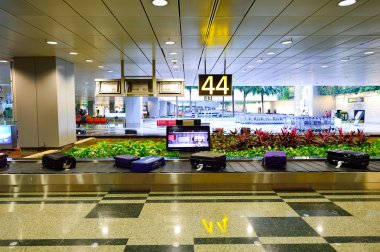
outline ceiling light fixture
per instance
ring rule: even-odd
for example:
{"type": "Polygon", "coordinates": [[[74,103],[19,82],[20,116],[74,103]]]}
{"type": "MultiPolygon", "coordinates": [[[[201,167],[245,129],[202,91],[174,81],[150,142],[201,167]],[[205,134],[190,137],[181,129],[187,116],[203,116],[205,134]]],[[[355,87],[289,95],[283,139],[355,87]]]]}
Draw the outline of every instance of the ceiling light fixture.
{"type": "Polygon", "coordinates": [[[97,67],[103,69],[105,67],[101,65],[97,67]]]}
{"type": "Polygon", "coordinates": [[[251,65],[246,66],[249,68],[253,68],[255,66],[251,65]]]}
{"type": "Polygon", "coordinates": [[[356,0],[342,0],[337,4],[342,7],[343,7],[352,5],[356,3],[358,1],[356,0]]]}
{"type": "Polygon", "coordinates": [[[71,52],[68,54],[73,55],[78,55],[78,53],[76,52],[71,52]]]}
{"type": "Polygon", "coordinates": [[[86,59],[85,62],[90,63],[94,62],[93,61],[92,59],[86,59]]]}
{"type": "Polygon", "coordinates": [[[178,66],[176,65],[174,65],[173,68],[178,68],[178,66]]]}
{"type": "Polygon", "coordinates": [[[107,70],[107,72],[112,73],[114,71],[112,70],[107,70]]]}
{"type": "Polygon", "coordinates": [[[174,59],[170,61],[174,64],[175,64],[179,61],[176,59],[174,59]]]}
{"type": "Polygon", "coordinates": [[[348,57],[344,58],[341,59],[342,62],[346,62],[350,60],[350,58],[348,57]]]}
{"type": "Polygon", "coordinates": [[[289,39],[281,42],[282,45],[288,45],[293,43],[292,38],[289,39]]]}
{"type": "Polygon", "coordinates": [[[366,55],[370,55],[375,53],[372,51],[368,51],[363,53],[366,55]]]}
{"type": "Polygon", "coordinates": [[[324,68],[328,68],[330,66],[326,65],[323,65],[320,67],[324,68]]]}
{"type": "Polygon", "coordinates": [[[153,0],[152,3],[153,5],[158,6],[160,7],[165,6],[169,3],[168,2],[167,0],[153,0]]]}
{"type": "Polygon", "coordinates": [[[170,40],[169,38],[169,40],[165,42],[165,44],[170,45],[176,44],[175,43],[175,42],[170,40]]]}
{"type": "Polygon", "coordinates": [[[9,61],[5,60],[0,60],[0,63],[7,63],[9,61]]]}
{"type": "Polygon", "coordinates": [[[170,55],[177,55],[177,53],[175,52],[169,52],[170,55]]]}
{"type": "Polygon", "coordinates": [[[260,58],[255,61],[259,63],[262,62],[264,61],[262,60],[264,59],[260,58]]]}
{"type": "Polygon", "coordinates": [[[273,52],[267,52],[267,55],[275,55],[275,53],[273,52]]]}
{"type": "Polygon", "coordinates": [[[56,45],[59,43],[55,41],[49,41],[51,40],[45,42],[48,44],[52,45],[56,45]]]}

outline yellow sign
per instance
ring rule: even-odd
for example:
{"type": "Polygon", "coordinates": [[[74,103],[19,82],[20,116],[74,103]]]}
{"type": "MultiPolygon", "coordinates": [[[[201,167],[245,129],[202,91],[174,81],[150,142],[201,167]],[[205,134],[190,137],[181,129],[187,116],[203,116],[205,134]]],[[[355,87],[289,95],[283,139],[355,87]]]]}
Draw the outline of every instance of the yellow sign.
{"type": "Polygon", "coordinates": [[[199,75],[199,86],[198,88],[200,97],[201,96],[228,96],[232,95],[232,75],[230,74],[216,74],[212,75],[199,75]]]}

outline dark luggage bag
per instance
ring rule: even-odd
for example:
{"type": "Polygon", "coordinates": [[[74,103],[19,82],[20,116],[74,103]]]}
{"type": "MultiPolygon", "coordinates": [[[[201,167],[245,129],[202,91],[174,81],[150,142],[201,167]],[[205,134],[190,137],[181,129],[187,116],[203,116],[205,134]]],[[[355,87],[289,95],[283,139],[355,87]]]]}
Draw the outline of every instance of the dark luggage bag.
{"type": "Polygon", "coordinates": [[[329,150],[327,153],[327,162],[331,164],[337,165],[337,169],[341,166],[349,167],[350,168],[354,168],[365,169],[369,164],[370,157],[367,153],[351,151],[343,150],[329,150]]]}
{"type": "Polygon", "coordinates": [[[190,157],[190,162],[192,166],[192,168],[196,168],[197,170],[201,170],[204,168],[214,170],[222,170],[226,168],[226,155],[223,153],[219,153],[208,151],[200,151],[202,152],[193,153],[190,157]]]}
{"type": "Polygon", "coordinates": [[[119,155],[114,157],[115,161],[115,166],[121,168],[125,168],[130,169],[131,165],[132,162],[140,159],[140,157],[132,155],[119,155]]]}
{"type": "Polygon", "coordinates": [[[262,160],[262,164],[265,168],[270,169],[284,169],[286,168],[287,160],[286,153],[282,151],[266,151],[262,160]]]}
{"type": "Polygon", "coordinates": [[[4,153],[0,153],[0,168],[4,168],[9,166],[7,162],[7,159],[8,155],[4,153]]]}
{"type": "Polygon", "coordinates": [[[128,135],[137,135],[137,130],[135,129],[125,129],[125,134],[128,135]]]}
{"type": "Polygon", "coordinates": [[[155,169],[165,166],[165,161],[164,157],[158,156],[148,156],[132,162],[130,170],[136,172],[148,172],[155,169]]]}
{"type": "Polygon", "coordinates": [[[79,135],[85,135],[87,133],[86,129],[76,129],[76,134],[79,135]]]}
{"type": "Polygon", "coordinates": [[[76,164],[76,160],[72,155],[66,154],[62,152],[56,152],[58,153],[47,154],[42,157],[42,163],[43,167],[51,169],[59,170],[70,169],[75,168],[76,164]]]}

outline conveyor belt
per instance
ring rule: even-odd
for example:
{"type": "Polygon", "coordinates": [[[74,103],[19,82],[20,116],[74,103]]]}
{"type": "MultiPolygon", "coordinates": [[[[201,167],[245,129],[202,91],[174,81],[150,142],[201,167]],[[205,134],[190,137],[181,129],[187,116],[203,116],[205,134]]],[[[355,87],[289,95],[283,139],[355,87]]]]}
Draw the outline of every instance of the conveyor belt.
{"type": "Polygon", "coordinates": [[[112,159],[104,160],[97,160],[78,160],[77,168],[70,170],[58,171],[42,168],[41,160],[23,160],[11,161],[9,167],[0,169],[0,192],[22,192],[59,191],[63,192],[78,191],[137,191],[162,190],[166,191],[179,190],[268,190],[295,189],[299,190],[312,189],[316,190],[321,189],[380,189],[380,160],[372,160],[367,169],[357,169],[341,168],[337,169],[321,160],[289,160],[286,171],[276,171],[264,169],[259,160],[233,160],[228,162],[225,171],[209,171],[205,170],[199,171],[192,169],[189,160],[168,160],[163,168],[157,169],[149,173],[135,173],[125,169],[114,167],[112,159]]]}

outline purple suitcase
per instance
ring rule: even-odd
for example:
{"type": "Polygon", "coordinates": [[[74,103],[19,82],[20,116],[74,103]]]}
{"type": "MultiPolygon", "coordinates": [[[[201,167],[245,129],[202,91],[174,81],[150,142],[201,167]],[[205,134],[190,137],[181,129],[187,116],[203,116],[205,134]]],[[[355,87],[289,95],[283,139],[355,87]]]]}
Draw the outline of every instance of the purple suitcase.
{"type": "Polygon", "coordinates": [[[164,157],[158,156],[149,156],[140,159],[131,163],[131,171],[138,172],[148,172],[155,169],[162,167],[165,165],[165,161],[164,157]]]}
{"type": "Polygon", "coordinates": [[[128,155],[129,154],[125,155],[119,155],[114,157],[115,161],[115,166],[121,168],[125,168],[130,169],[131,165],[132,162],[140,159],[140,157],[132,155],[128,155]]]}
{"type": "Polygon", "coordinates": [[[269,151],[265,152],[262,162],[262,164],[266,167],[264,168],[273,169],[284,169],[286,168],[287,160],[286,153],[282,151],[269,151]]]}

